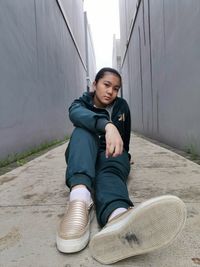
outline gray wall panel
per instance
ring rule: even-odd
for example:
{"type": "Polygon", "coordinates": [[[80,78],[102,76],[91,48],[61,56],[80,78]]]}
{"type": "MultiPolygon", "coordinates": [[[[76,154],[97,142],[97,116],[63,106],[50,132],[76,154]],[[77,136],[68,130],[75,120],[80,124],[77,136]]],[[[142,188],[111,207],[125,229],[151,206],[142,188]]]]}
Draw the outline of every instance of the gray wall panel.
{"type": "Polygon", "coordinates": [[[71,28],[73,33],[76,40],[82,56],[83,56],[85,62],[86,58],[85,51],[84,45],[85,47],[84,40],[85,42],[84,23],[84,17],[82,13],[83,11],[83,1],[79,0],[61,0],[63,6],[69,22],[71,28]],[[73,9],[73,13],[72,11],[73,9]]]}
{"type": "Polygon", "coordinates": [[[87,74],[87,91],[92,90],[92,84],[95,78],[96,72],[96,61],[94,49],[92,36],[90,26],[88,23],[87,14],[88,13],[84,12],[84,17],[85,31],[86,35],[85,33],[86,52],[86,56],[87,74]]]}
{"type": "MultiPolygon", "coordinates": [[[[68,108],[74,98],[79,96],[81,92],[86,91],[86,71],[81,61],[60,10],[55,0],[20,0],[20,5],[18,1],[7,0],[0,2],[0,33],[1,37],[0,48],[0,91],[1,95],[0,100],[0,158],[4,158],[8,155],[23,151],[41,143],[52,140],[61,138],[71,133],[72,125],[69,121],[68,116],[68,108]]],[[[76,2],[78,6],[79,10],[70,9],[71,14],[80,14],[76,19],[76,25],[84,30],[83,19],[82,0],[76,2]]],[[[85,58],[85,39],[80,39],[79,44],[80,50],[85,58]]]]}
{"type": "MultiPolygon", "coordinates": [[[[124,59],[124,63],[122,69],[123,77],[130,80],[124,87],[124,93],[130,90],[129,97],[129,101],[131,108],[133,130],[137,131],[143,134],[162,141],[179,148],[184,149],[194,146],[197,151],[200,152],[200,111],[199,107],[200,95],[200,81],[199,77],[200,59],[200,2],[196,0],[186,1],[173,0],[166,1],[162,0],[142,0],[140,3],[134,26],[132,30],[132,34],[129,40],[127,52],[124,59]]],[[[120,24],[123,37],[127,32],[130,25],[126,26],[123,22],[124,18],[120,24]]],[[[125,12],[121,9],[121,18],[125,12]]],[[[134,13],[132,9],[129,16],[134,13]]],[[[124,45],[124,39],[121,44],[124,45]]]]}
{"type": "Polygon", "coordinates": [[[122,92],[122,96],[126,99],[129,104],[131,103],[129,103],[130,97],[130,90],[128,90],[129,86],[129,79],[128,72],[126,71],[128,68],[128,60],[125,60],[124,63],[124,67],[125,68],[121,69],[121,74],[123,78],[122,89],[121,88],[122,92]]]}

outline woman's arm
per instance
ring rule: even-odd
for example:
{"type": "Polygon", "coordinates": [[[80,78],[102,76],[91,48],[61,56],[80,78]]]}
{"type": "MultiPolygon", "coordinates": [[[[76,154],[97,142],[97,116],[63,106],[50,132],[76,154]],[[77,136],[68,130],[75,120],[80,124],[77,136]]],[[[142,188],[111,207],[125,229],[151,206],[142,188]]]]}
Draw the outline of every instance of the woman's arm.
{"type": "Polygon", "coordinates": [[[105,132],[105,127],[106,125],[109,121],[108,115],[104,114],[95,113],[95,112],[87,108],[84,104],[80,99],[76,99],[71,105],[69,109],[69,117],[71,121],[74,125],[76,127],[80,127],[88,130],[95,133],[101,133],[105,132]]]}

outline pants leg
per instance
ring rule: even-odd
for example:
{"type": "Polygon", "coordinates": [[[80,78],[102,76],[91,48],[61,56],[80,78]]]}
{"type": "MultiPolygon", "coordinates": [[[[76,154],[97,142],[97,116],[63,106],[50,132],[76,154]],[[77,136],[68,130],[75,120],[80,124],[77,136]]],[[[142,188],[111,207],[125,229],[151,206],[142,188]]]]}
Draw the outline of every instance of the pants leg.
{"type": "Polygon", "coordinates": [[[126,181],[127,182],[128,175],[130,171],[130,166],[128,154],[126,151],[121,155],[117,157],[111,157],[107,159],[105,156],[105,150],[104,152],[99,153],[96,164],[96,172],[95,185],[94,183],[95,189],[95,197],[97,217],[98,222],[100,226],[104,226],[107,222],[108,218],[112,212],[116,209],[120,207],[127,208],[134,205],[129,198],[126,181]]]}
{"type": "Polygon", "coordinates": [[[66,162],[68,165],[66,172],[66,183],[69,188],[76,185],[81,184],[85,185],[91,191],[95,175],[95,167],[98,150],[99,145],[98,136],[84,129],[76,127],[74,130],[70,139],[70,141],[65,154],[66,162]]]}

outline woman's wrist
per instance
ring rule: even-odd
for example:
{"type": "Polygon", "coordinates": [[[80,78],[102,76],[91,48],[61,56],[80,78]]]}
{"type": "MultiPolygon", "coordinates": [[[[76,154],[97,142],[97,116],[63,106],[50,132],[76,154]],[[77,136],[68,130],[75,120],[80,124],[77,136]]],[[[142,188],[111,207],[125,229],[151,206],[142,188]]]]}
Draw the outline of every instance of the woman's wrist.
{"type": "Polygon", "coordinates": [[[109,129],[113,128],[113,125],[115,127],[113,123],[110,121],[109,120],[105,126],[105,131],[108,131],[109,129]]]}

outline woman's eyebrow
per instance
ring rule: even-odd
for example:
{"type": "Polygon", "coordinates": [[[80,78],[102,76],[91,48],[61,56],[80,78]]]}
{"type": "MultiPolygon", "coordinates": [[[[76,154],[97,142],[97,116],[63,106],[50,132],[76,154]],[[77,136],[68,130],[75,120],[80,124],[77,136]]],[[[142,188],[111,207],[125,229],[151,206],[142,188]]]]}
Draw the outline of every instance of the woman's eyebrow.
{"type": "MultiPolygon", "coordinates": [[[[112,82],[107,80],[104,80],[104,82],[106,82],[110,84],[112,84],[112,82]]],[[[114,85],[115,87],[119,87],[120,89],[120,85],[114,85]]]]}
{"type": "Polygon", "coordinates": [[[116,88],[119,89],[121,88],[121,86],[117,84],[118,85],[113,85],[112,82],[108,80],[104,80],[104,83],[109,83],[107,84],[112,85],[116,88]]]}

